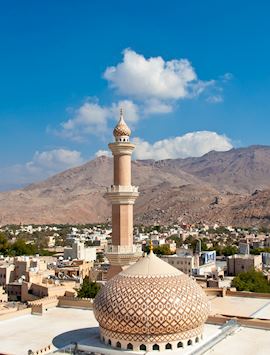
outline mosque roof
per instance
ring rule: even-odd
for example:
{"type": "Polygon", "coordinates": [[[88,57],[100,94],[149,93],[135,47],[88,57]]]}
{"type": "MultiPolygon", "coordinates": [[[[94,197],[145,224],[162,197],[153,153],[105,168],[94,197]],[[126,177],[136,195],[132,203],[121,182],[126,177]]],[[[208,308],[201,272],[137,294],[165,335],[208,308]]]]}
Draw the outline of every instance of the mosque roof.
{"type": "Polygon", "coordinates": [[[150,252],[147,256],[143,257],[140,259],[134,264],[125,270],[121,272],[121,275],[126,276],[130,275],[137,276],[176,276],[184,274],[179,270],[157,257],[156,256],[153,252],[150,252]]]}
{"type": "Polygon", "coordinates": [[[159,258],[151,252],[149,255],[142,258],[137,262],[108,281],[95,298],[94,305],[94,312],[97,320],[100,326],[107,331],[119,334],[125,334],[130,340],[130,336],[143,336],[149,334],[163,336],[181,333],[187,335],[195,329],[200,329],[206,320],[209,313],[209,304],[202,288],[191,278],[159,258]]]}

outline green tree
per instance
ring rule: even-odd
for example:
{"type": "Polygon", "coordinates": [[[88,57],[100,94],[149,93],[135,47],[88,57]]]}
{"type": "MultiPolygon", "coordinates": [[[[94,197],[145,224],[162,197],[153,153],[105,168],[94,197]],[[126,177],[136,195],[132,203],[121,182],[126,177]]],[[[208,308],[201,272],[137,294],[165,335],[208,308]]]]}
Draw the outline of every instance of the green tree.
{"type": "Polygon", "coordinates": [[[235,246],[230,245],[228,246],[227,246],[222,249],[222,253],[224,256],[228,256],[233,255],[238,253],[238,248],[235,246]]]}
{"type": "Polygon", "coordinates": [[[0,254],[4,254],[5,255],[7,254],[8,246],[9,245],[8,240],[4,233],[1,233],[0,231],[0,254]]]}
{"type": "Polygon", "coordinates": [[[270,284],[267,280],[262,272],[253,270],[246,272],[240,273],[233,279],[232,283],[232,287],[234,287],[239,291],[259,292],[260,293],[270,293],[270,284]]]}
{"type": "Polygon", "coordinates": [[[97,255],[97,261],[101,263],[104,262],[104,254],[102,253],[97,253],[96,257],[97,255]]]}
{"type": "Polygon", "coordinates": [[[10,245],[8,253],[11,255],[19,256],[20,255],[33,255],[37,253],[37,250],[35,246],[31,244],[26,244],[24,240],[23,239],[19,239],[14,242],[14,243],[10,245]]]}
{"type": "Polygon", "coordinates": [[[256,249],[251,249],[250,252],[250,254],[258,255],[262,252],[268,252],[268,253],[270,252],[270,248],[254,248],[256,249]]]}
{"type": "Polygon", "coordinates": [[[166,238],[166,241],[174,241],[176,243],[176,247],[178,248],[182,246],[183,244],[183,239],[181,235],[179,238],[179,236],[175,234],[176,235],[171,235],[171,236],[166,238]]]}
{"type": "MultiPolygon", "coordinates": [[[[170,246],[167,244],[162,245],[153,247],[153,250],[154,254],[161,255],[170,255],[175,254],[170,250],[170,246]]],[[[149,246],[148,246],[146,247],[145,248],[145,252],[149,253],[149,246]]]]}
{"type": "Polygon", "coordinates": [[[100,285],[95,282],[92,282],[88,279],[90,278],[85,277],[82,284],[80,288],[78,289],[77,294],[79,298],[91,298],[91,299],[95,298],[95,297],[100,289],[100,285]]]}

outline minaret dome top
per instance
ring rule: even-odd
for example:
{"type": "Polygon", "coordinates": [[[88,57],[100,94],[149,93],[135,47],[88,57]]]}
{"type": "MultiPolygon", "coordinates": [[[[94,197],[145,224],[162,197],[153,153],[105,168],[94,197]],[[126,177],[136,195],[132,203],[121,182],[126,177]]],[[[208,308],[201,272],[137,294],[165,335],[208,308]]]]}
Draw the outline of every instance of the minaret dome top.
{"type": "Polygon", "coordinates": [[[122,137],[128,137],[131,135],[131,131],[124,120],[123,114],[123,110],[121,107],[120,112],[120,117],[118,122],[116,126],[113,131],[113,134],[116,139],[122,137]]]}

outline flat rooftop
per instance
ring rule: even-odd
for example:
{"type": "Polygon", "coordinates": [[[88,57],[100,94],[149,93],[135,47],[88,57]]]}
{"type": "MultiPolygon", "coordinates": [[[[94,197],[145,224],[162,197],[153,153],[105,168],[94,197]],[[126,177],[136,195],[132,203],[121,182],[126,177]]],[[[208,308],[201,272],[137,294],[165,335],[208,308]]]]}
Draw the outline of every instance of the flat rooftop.
{"type": "MultiPolygon", "coordinates": [[[[0,326],[1,332],[0,339],[0,352],[15,355],[26,355],[29,349],[36,351],[53,343],[52,351],[56,354],[61,354],[57,350],[69,345],[73,342],[77,342],[91,349],[99,349],[100,354],[112,355],[123,354],[124,351],[114,350],[101,343],[99,339],[98,325],[95,319],[92,311],[72,308],[56,308],[50,309],[41,316],[35,315],[27,315],[7,320],[0,321],[0,326]]],[[[168,354],[172,355],[177,354],[187,355],[192,353],[196,349],[200,349],[204,345],[204,351],[200,354],[223,355],[227,353],[232,355],[236,354],[255,355],[269,355],[270,343],[270,330],[259,329],[242,327],[234,324],[222,326],[206,324],[203,341],[193,346],[182,349],[176,352],[169,350],[158,354],[168,354]]],[[[217,297],[211,299],[212,307],[212,314],[217,313],[232,314],[250,316],[261,318],[270,318],[270,300],[264,299],[245,298],[235,297],[217,297]]],[[[147,354],[157,355],[157,352],[152,352],[147,354]]],[[[136,354],[133,352],[128,352],[128,354],[136,354]]],[[[143,355],[143,351],[137,353],[143,355]]]]}
{"type": "Polygon", "coordinates": [[[0,327],[1,331],[0,336],[0,353],[2,352],[14,355],[26,355],[29,349],[36,351],[52,343],[55,343],[53,349],[61,348],[71,343],[71,341],[77,341],[77,337],[81,338],[84,332],[88,333],[91,327],[97,327],[98,325],[95,319],[92,311],[79,309],[67,308],[56,308],[58,307],[49,309],[42,316],[36,315],[26,315],[6,320],[0,321],[0,327]],[[70,331],[74,331],[72,337],[70,337],[70,331]],[[63,334],[60,338],[56,339],[59,334],[63,334]]]}
{"type": "Polygon", "coordinates": [[[209,296],[211,303],[211,315],[219,314],[239,316],[259,318],[270,319],[270,299],[255,298],[239,297],[233,297],[229,296],[225,297],[213,297],[209,296]]]}
{"type": "Polygon", "coordinates": [[[226,354],[235,355],[237,354],[242,355],[270,355],[270,331],[268,330],[257,329],[244,327],[239,327],[236,331],[225,338],[215,345],[209,350],[204,353],[206,355],[222,355],[226,354]]]}

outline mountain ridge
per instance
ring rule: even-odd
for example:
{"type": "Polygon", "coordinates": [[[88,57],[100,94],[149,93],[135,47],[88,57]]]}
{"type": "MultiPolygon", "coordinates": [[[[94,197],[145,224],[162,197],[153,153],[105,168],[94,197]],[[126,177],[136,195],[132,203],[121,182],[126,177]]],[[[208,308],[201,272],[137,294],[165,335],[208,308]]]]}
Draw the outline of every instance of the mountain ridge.
{"type": "MultiPolygon", "coordinates": [[[[198,158],[170,159],[156,161],[152,160],[133,160],[132,165],[132,183],[140,187],[140,195],[135,205],[135,223],[168,223],[176,221],[182,221],[188,223],[197,223],[239,225],[270,225],[270,147],[254,145],[246,148],[235,148],[225,152],[218,152],[212,151],[198,158]]],[[[75,223],[102,222],[110,218],[111,211],[108,203],[103,196],[107,186],[111,185],[113,180],[113,163],[111,158],[101,156],[82,165],[59,173],[43,181],[31,184],[23,188],[0,193],[0,224],[23,223],[43,224],[48,223],[75,223]]]]}

